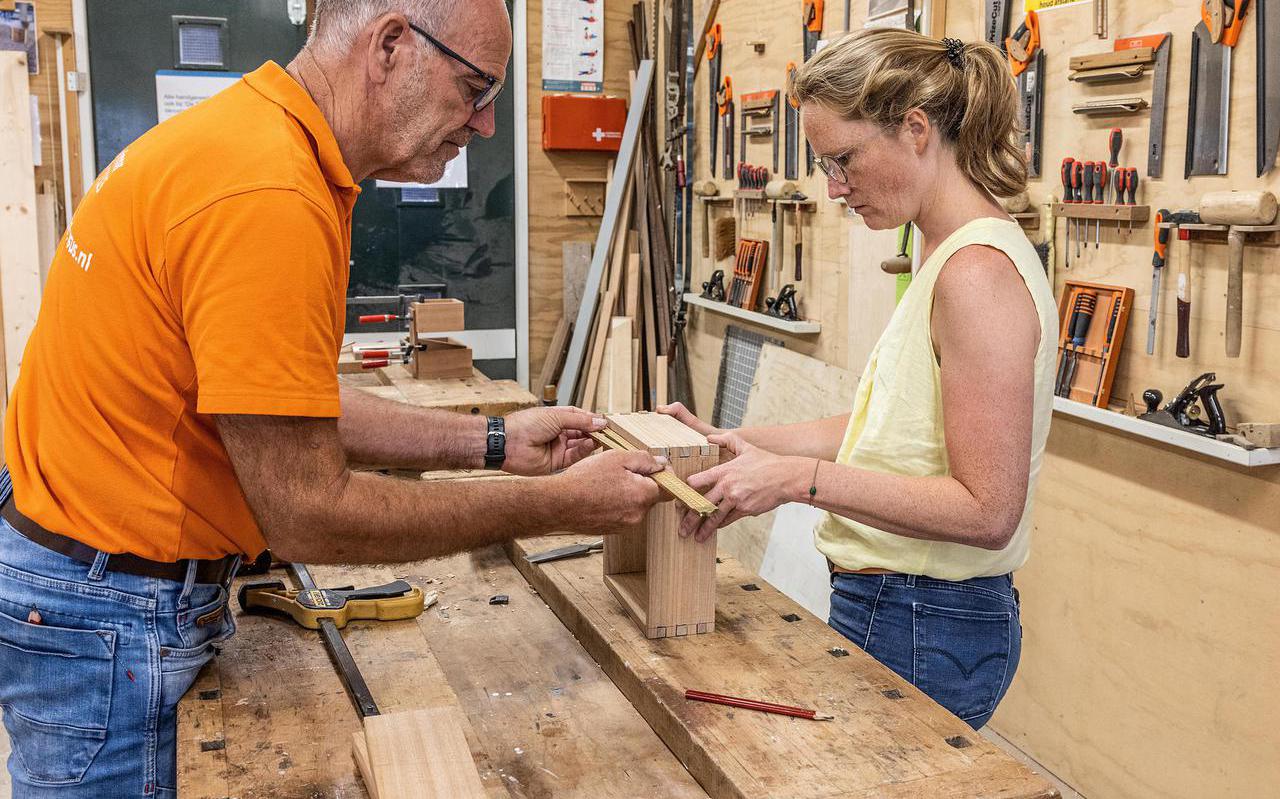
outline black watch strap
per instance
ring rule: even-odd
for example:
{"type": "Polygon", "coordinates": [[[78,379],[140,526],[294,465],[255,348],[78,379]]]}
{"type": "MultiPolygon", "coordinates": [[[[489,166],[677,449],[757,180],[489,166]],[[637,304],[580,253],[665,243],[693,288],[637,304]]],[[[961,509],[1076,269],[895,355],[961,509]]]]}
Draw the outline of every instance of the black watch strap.
{"type": "Polygon", "coordinates": [[[496,470],[501,469],[505,461],[506,453],[506,441],[505,422],[503,417],[491,416],[487,418],[485,464],[484,469],[496,470]]]}

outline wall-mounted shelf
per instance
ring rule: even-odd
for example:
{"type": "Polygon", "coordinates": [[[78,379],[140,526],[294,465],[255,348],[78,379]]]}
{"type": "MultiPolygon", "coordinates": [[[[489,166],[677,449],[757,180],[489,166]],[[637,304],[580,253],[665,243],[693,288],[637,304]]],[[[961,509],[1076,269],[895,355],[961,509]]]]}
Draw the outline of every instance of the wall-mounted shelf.
{"type": "Polygon", "coordinates": [[[1150,206],[1142,205],[1124,205],[1095,203],[1066,203],[1054,202],[1053,207],[1054,216],[1068,218],[1123,222],[1144,222],[1150,217],[1150,206]]]}
{"type": "Polygon", "coordinates": [[[1053,405],[1055,412],[1082,419],[1097,424],[1214,458],[1249,467],[1256,467],[1280,464],[1280,448],[1260,448],[1251,450],[1204,436],[1197,435],[1090,405],[1059,397],[1053,397],[1053,405]]]}
{"type": "Polygon", "coordinates": [[[795,335],[816,335],[822,330],[819,322],[809,320],[792,321],[741,308],[722,302],[706,299],[695,293],[685,293],[684,300],[687,304],[701,307],[713,312],[747,321],[756,324],[795,335]]]}
{"type": "Polygon", "coordinates": [[[698,199],[702,202],[709,204],[731,204],[735,201],[733,196],[715,195],[713,196],[699,196],[698,199]]]}
{"type": "Polygon", "coordinates": [[[1041,214],[1038,212],[1022,212],[1020,213],[1012,213],[1011,215],[1019,224],[1025,230],[1039,230],[1041,223],[1041,214]]]}
{"type": "Polygon", "coordinates": [[[1231,226],[1220,224],[1194,223],[1181,224],[1171,223],[1161,223],[1160,227],[1164,229],[1175,228],[1189,232],[1193,238],[1209,241],[1225,242],[1228,234],[1232,228],[1246,235],[1246,239],[1252,244],[1280,244],[1280,225],[1239,225],[1231,226]]]}

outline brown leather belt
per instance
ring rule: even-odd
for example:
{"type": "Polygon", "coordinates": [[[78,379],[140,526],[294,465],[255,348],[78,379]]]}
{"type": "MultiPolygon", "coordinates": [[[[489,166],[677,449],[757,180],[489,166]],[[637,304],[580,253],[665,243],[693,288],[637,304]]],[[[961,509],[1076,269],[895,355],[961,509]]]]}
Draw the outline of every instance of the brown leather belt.
{"type": "MultiPolygon", "coordinates": [[[[24,537],[48,549],[89,565],[94,564],[100,550],[63,535],[49,531],[20,512],[11,497],[0,509],[0,515],[24,537]]],[[[105,569],[109,571],[182,582],[186,579],[189,561],[159,562],[128,553],[109,555],[105,569]]],[[[195,582],[209,584],[225,584],[232,578],[238,559],[235,555],[215,560],[196,560],[195,582]]]]}
{"type": "Polygon", "coordinates": [[[827,563],[830,572],[834,573],[853,574],[868,574],[872,575],[897,574],[897,571],[875,567],[871,567],[854,570],[845,568],[837,565],[828,558],[827,563]]]}

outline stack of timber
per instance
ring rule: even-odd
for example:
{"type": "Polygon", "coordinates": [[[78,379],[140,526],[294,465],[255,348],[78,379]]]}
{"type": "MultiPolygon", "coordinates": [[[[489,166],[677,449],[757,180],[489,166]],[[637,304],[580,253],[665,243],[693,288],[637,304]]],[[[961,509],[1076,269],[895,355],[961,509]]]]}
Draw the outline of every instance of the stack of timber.
{"type": "Polygon", "coordinates": [[[646,35],[644,4],[636,3],[629,28],[635,67],[627,129],[611,177],[606,206],[577,318],[563,317],[555,333],[536,388],[546,400],[609,413],[623,413],[651,409],[668,402],[668,378],[678,345],[675,329],[675,267],[664,202],[663,177],[658,146],[654,139],[656,111],[652,88],[653,64],[650,44],[646,35]]]}

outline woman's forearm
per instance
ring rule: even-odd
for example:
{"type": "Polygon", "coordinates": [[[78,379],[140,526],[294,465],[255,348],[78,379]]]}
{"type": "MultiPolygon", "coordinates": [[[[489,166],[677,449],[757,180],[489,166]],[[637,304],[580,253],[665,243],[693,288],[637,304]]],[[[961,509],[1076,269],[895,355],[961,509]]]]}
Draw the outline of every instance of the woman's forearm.
{"type": "Polygon", "coordinates": [[[834,461],[839,451],[849,419],[848,414],[809,421],[777,426],[741,428],[734,431],[747,443],[778,455],[796,456],[830,461],[834,461]]]}
{"type": "MultiPolygon", "coordinates": [[[[956,543],[996,550],[1005,547],[1018,527],[1025,503],[1026,485],[1020,491],[1008,491],[984,501],[953,476],[920,477],[896,475],[837,464],[822,463],[819,467],[813,504],[838,515],[868,524],[880,530],[912,538],[956,543]]],[[[811,473],[803,476],[801,493],[806,501],[811,473]]]]}

